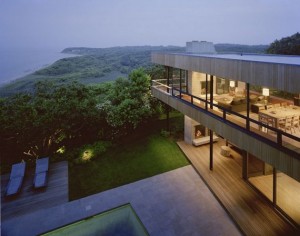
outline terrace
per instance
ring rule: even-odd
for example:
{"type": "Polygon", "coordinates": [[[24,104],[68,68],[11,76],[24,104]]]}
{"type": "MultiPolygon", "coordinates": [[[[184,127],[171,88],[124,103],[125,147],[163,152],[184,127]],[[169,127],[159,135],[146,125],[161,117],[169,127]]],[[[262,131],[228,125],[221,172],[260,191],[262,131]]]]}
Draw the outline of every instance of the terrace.
{"type": "Polygon", "coordinates": [[[19,216],[55,206],[69,202],[68,179],[68,163],[65,161],[62,162],[54,163],[50,165],[49,173],[48,186],[46,189],[35,190],[32,185],[34,176],[34,169],[30,169],[26,172],[25,179],[23,184],[21,193],[17,196],[6,198],[5,199],[4,194],[9,178],[9,174],[3,175],[1,177],[1,213],[2,221],[11,219],[19,216]]]}
{"type": "MultiPolygon", "coordinates": [[[[273,207],[267,199],[272,197],[272,185],[265,184],[263,179],[269,178],[269,183],[273,174],[256,177],[257,165],[253,158],[252,163],[249,167],[249,171],[252,177],[248,180],[254,184],[255,189],[241,178],[242,174],[242,165],[243,159],[240,151],[231,145],[231,153],[229,157],[222,155],[220,151],[222,145],[225,145],[225,141],[221,140],[214,144],[214,171],[209,171],[209,145],[205,145],[198,147],[188,144],[183,141],[179,141],[178,144],[189,160],[211,190],[244,233],[246,235],[296,235],[298,231],[276,211],[273,211],[273,207]],[[263,196],[255,188],[261,189],[267,196],[263,196]]],[[[283,207],[285,211],[292,215],[295,221],[300,225],[300,209],[294,206],[300,205],[299,198],[299,183],[280,172],[280,179],[278,189],[280,193],[278,200],[278,204],[283,207]]]]}
{"type": "MultiPolygon", "coordinates": [[[[42,207],[38,210],[25,213],[8,219],[5,219],[2,224],[2,232],[4,235],[17,236],[22,235],[26,236],[39,235],[52,230],[93,216],[128,203],[129,202],[146,228],[150,235],[193,235],[201,233],[205,235],[241,235],[240,232],[210,191],[197,174],[191,165],[184,167],[116,188],[76,200],[64,203],[51,207],[42,207]]],[[[90,225],[80,230],[92,229],[94,225],[90,225]]],[[[101,222],[100,225],[105,225],[105,222],[101,222]]]]}

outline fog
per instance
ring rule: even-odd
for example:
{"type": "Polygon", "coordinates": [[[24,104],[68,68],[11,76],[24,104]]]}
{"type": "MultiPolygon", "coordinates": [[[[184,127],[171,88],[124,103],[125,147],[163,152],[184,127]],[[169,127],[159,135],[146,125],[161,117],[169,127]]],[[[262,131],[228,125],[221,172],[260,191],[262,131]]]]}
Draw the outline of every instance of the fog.
{"type": "Polygon", "coordinates": [[[243,0],[159,0],[91,0],[0,0],[0,49],[6,48],[10,49],[29,48],[50,48],[61,49],[72,46],[101,47],[140,45],[171,45],[184,46],[186,41],[197,40],[204,40],[216,43],[261,44],[268,44],[277,39],[291,35],[299,31],[300,13],[300,0],[253,0],[249,1],[243,0]]]}

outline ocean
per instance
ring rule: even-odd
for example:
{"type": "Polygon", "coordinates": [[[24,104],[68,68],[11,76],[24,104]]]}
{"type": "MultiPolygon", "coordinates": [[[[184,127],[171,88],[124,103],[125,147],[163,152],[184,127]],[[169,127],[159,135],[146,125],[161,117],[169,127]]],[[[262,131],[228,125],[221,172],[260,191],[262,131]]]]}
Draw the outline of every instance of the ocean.
{"type": "Polygon", "coordinates": [[[22,77],[32,73],[40,69],[50,65],[59,59],[76,56],[76,55],[67,54],[61,53],[57,50],[43,49],[38,50],[38,49],[29,50],[29,49],[16,50],[0,49],[0,87],[14,80],[22,77]]]}

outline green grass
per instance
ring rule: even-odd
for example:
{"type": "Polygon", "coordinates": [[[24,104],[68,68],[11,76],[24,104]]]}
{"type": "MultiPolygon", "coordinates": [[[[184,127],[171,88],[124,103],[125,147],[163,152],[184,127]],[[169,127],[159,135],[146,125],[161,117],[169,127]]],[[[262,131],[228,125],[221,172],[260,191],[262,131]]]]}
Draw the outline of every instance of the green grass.
{"type": "Polygon", "coordinates": [[[69,194],[70,200],[76,199],[110,189],[162,173],[181,167],[185,166],[189,164],[182,152],[181,152],[174,139],[161,136],[157,129],[147,134],[138,133],[130,137],[126,140],[108,150],[103,156],[83,165],[70,165],[69,172],[69,194]]]}

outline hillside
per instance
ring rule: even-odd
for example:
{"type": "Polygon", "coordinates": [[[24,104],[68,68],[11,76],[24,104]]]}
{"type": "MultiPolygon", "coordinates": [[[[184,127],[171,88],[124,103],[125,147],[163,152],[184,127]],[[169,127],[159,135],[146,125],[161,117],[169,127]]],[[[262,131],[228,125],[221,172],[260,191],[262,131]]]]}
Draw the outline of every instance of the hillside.
{"type": "MultiPolygon", "coordinates": [[[[114,80],[119,77],[127,77],[131,71],[140,67],[147,69],[153,66],[151,62],[151,52],[158,51],[181,52],[185,52],[185,47],[167,46],[133,46],[129,47],[94,48],[77,47],[65,48],[62,53],[74,54],[74,57],[65,58],[57,61],[51,65],[43,69],[37,71],[32,74],[28,75],[0,88],[0,92],[1,96],[9,96],[19,92],[32,92],[35,83],[39,81],[50,80],[55,83],[64,84],[76,81],[85,84],[95,84],[114,80]]],[[[216,44],[216,51],[223,53],[241,52],[248,53],[263,53],[267,46],[261,45],[253,46],[229,44],[216,44]]]]}
{"type": "Polygon", "coordinates": [[[101,48],[86,48],[82,47],[74,48],[67,48],[63,50],[63,53],[73,54],[77,56],[61,59],[43,69],[37,71],[29,75],[14,81],[11,83],[0,88],[0,92],[1,96],[9,96],[19,92],[32,92],[35,83],[39,81],[50,80],[55,83],[62,84],[68,83],[76,81],[85,84],[94,84],[114,80],[119,77],[127,77],[132,70],[142,67],[148,69],[151,65],[151,51],[168,51],[179,52],[184,50],[184,48],[171,46],[166,47],[160,46],[155,47],[151,46],[137,46],[135,47],[123,47],[101,48]]]}

